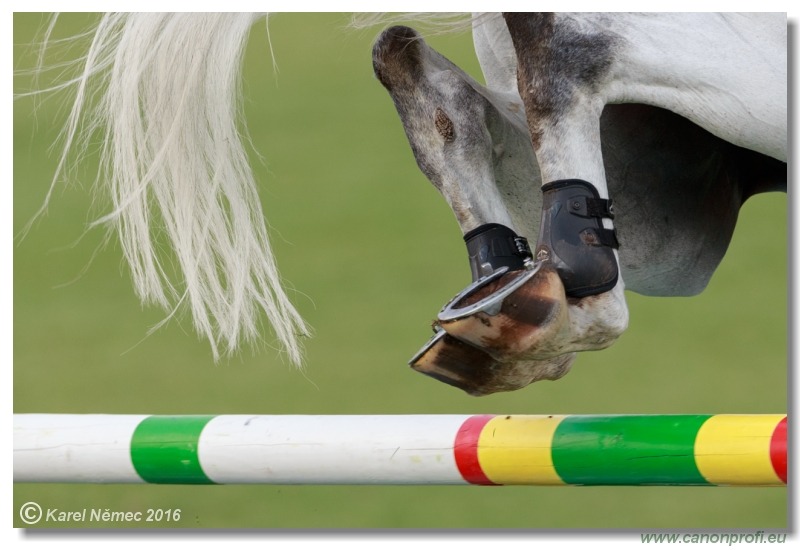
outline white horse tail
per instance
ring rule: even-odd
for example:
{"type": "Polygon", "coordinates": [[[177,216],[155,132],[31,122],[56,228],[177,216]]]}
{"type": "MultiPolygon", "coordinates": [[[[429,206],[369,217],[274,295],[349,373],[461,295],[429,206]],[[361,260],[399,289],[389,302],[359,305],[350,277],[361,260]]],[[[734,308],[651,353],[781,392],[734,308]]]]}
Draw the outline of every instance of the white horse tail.
{"type": "Polygon", "coordinates": [[[226,13],[106,14],[98,24],[81,76],[73,82],[78,92],[64,135],[67,149],[82,142],[81,136],[98,129],[104,132],[101,179],[107,182],[114,209],[94,224],[107,224],[117,231],[138,294],[145,303],[156,303],[172,311],[167,319],[186,306],[191,312],[197,332],[209,340],[215,357],[236,350],[241,341],[258,339],[258,320],[263,310],[292,363],[301,364],[300,335],[308,335],[308,328],[285,294],[272,254],[254,179],[242,141],[240,76],[243,53],[251,26],[265,14],[226,13]]]}

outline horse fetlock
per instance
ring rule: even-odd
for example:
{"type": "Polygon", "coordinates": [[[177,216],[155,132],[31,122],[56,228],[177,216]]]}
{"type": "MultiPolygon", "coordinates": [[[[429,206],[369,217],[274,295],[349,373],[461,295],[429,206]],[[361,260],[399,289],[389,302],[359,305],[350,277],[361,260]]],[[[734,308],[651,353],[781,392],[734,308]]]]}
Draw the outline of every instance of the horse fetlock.
{"type": "Polygon", "coordinates": [[[511,229],[503,225],[494,223],[480,225],[463,236],[468,252],[473,281],[489,275],[501,267],[506,267],[512,271],[523,269],[527,263],[531,261],[532,256],[527,239],[518,235],[511,229]]]}
{"type": "Polygon", "coordinates": [[[619,247],[615,231],[604,226],[603,219],[614,219],[612,200],[601,198],[594,186],[584,180],[569,179],[551,182],[542,187],[543,201],[541,224],[535,255],[536,259],[554,266],[563,282],[566,294],[572,297],[584,297],[604,293],[615,287],[619,277],[619,269],[614,250],[619,247]]]}
{"type": "Polygon", "coordinates": [[[590,351],[604,349],[612,345],[624,332],[628,328],[629,313],[624,296],[624,286],[621,279],[614,289],[608,292],[579,299],[569,298],[569,314],[571,323],[572,339],[564,347],[570,351],[590,351]]]}

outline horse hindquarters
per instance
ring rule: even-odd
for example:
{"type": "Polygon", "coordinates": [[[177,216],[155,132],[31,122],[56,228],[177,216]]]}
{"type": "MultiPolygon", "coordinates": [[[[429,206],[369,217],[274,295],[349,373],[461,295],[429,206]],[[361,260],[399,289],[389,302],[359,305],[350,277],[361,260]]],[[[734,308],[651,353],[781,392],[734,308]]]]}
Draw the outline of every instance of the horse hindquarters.
{"type": "Polygon", "coordinates": [[[394,99],[419,166],[449,202],[466,238],[475,281],[438,316],[439,332],[411,362],[417,369],[476,394],[513,389],[535,380],[563,376],[577,351],[605,348],[627,327],[627,314],[620,271],[633,291],[659,295],[694,295],[704,287],[726,250],[742,200],[753,193],[780,188],[785,178],[785,164],[736,147],[671,112],[648,105],[605,105],[631,60],[631,51],[623,52],[622,33],[606,32],[629,23],[668,27],[672,19],[650,18],[649,22],[606,14],[526,14],[478,20],[474,30],[477,51],[491,91],[481,87],[426,45],[409,29],[387,31],[375,49],[376,73],[394,99]],[[499,271],[509,265],[495,250],[513,250],[514,232],[491,228],[504,223],[524,236],[538,236],[536,273],[499,271]],[[616,253],[615,225],[620,230],[621,251],[616,253]],[[539,233],[541,202],[546,206],[539,233]],[[524,361],[533,361],[539,368],[530,370],[524,361]],[[522,281],[508,297],[503,292],[522,281]],[[612,210],[612,196],[620,208],[612,210]],[[531,296],[540,302],[531,307],[531,296]]]}

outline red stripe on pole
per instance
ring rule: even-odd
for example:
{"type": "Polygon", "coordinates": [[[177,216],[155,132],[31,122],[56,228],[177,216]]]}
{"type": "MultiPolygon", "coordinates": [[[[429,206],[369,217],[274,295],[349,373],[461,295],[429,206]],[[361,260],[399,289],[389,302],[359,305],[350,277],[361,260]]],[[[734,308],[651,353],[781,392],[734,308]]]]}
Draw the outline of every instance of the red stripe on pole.
{"type": "Polygon", "coordinates": [[[774,469],[779,478],[785,483],[787,483],[787,419],[785,416],[777,425],[772,435],[770,443],[770,458],[774,469]]]}
{"type": "Polygon", "coordinates": [[[464,422],[457,433],[454,445],[454,454],[457,467],[463,478],[471,484],[486,485],[496,485],[486,476],[481,467],[478,456],[478,445],[481,432],[485,426],[495,415],[477,415],[469,418],[464,422]]]}

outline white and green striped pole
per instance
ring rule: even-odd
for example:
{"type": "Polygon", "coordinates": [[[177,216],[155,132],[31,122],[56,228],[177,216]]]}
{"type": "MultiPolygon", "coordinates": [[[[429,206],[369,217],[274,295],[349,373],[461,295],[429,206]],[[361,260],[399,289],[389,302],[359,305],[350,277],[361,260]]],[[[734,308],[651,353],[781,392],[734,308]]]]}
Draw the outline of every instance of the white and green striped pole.
{"type": "Polygon", "coordinates": [[[19,414],[14,416],[14,482],[218,484],[468,484],[491,485],[744,485],[785,486],[787,477],[786,445],[787,421],[784,414],[758,415],[392,415],[381,416],[207,415],[185,416],[19,414]]]}

